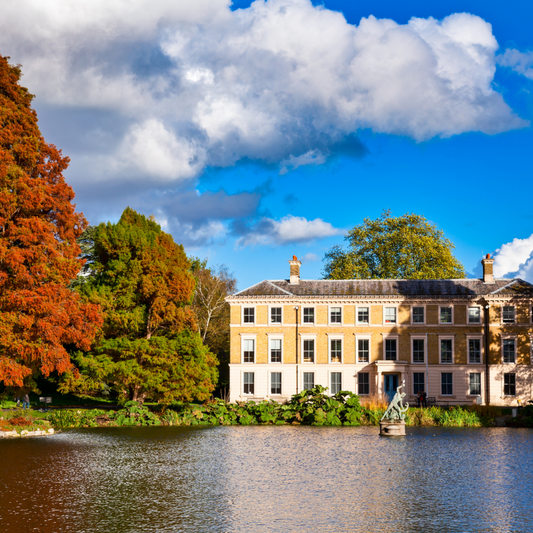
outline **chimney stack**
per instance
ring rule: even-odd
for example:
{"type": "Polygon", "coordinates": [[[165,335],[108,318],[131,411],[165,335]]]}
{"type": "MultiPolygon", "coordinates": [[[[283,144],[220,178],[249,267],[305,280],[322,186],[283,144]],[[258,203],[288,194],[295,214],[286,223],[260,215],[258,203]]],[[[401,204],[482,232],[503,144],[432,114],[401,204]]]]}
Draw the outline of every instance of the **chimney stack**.
{"type": "Polygon", "coordinates": [[[299,284],[300,278],[300,269],[301,263],[294,254],[293,259],[289,261],[290,267],[290,284],[299,284]]]}
{"type": "Polygon", "coordinates": [[[485,258],[481,260],[483,268],[483,283],[494,284],[493,266],[494,260],[490,258],[490,254],[487,254],[485,258]]]}

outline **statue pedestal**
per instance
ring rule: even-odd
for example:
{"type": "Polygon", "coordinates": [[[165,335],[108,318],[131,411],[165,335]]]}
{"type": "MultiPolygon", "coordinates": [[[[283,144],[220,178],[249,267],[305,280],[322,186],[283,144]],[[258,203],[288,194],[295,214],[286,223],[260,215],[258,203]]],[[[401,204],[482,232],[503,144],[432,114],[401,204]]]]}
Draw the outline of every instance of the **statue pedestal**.
{"type": "Polygon", "coordinates": [[[385,419],[380,421],[380,436],[406,436],[405,427],[405,420],[393,420],[385,419]]]}

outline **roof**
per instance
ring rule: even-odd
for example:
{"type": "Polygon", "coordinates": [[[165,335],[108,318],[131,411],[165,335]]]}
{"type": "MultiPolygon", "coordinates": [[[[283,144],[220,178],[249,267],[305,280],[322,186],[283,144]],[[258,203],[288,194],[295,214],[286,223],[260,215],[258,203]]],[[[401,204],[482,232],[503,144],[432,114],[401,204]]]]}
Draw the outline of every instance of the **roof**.
{"type": "Polygon", "coordinates": [[[533,298],[533,285],[523,280],[517,278],[512,280],[508,279],[495,279],[493,284],[484,283],[481,279],[436,280],[300,280],[299,284],[290,284],[288,280],[265,280],[237,293],[232,297],[267,296],[298,296],[329,296],[344,297],[401,296],[412,297],[429,296],[458,297],[505,296],[526,297],[533,298]]]}

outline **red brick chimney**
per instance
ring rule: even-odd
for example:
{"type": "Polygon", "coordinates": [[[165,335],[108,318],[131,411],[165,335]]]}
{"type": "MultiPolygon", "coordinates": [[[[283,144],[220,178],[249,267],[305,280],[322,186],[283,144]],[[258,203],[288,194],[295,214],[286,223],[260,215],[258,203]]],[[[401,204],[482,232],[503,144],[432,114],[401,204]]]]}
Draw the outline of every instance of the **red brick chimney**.
{"type": "Polygon", "coordinates": [[[487,254],[485,258],[481,260],[483,268],[483,283],[494,284],[493,266],[494,260],[490,258],[490,254],[487,254]]]}
{"type": "Polygon", "coordinates": [[[293,259],[289,261],[290,267],[290,284],[299,284],[300,278],[300,269],[301,263],[294,254],[293,259]]]}

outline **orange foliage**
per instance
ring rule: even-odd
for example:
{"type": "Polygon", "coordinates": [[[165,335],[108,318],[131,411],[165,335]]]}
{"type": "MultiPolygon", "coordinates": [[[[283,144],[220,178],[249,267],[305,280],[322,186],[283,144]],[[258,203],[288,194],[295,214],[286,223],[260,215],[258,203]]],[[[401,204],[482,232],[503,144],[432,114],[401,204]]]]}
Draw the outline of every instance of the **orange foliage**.
{"type": "Polygon", "coordinates": [[[19,85],[20,69],[9,65],[7,58],[0,56],[0,356],[0,381],[7,386],[22,386],[24,378],[39,372],[46,376],[55,371],[61,373],[71,368],[70,358],[64,346],[68,343],[87,350],[101,321],[98,306],[88,304],[83,305],[78,295],[69,289],[68,285],[77,275],[82,265],[78,257],[80,250],[75,240],[87,225],[83,215],[75,212],[73,189],[65,182],[62,172],[67,168],[69,160],[54,146],[46,143],[38,129],[36,112],[31,109],[32,94],[19,85]]]}

